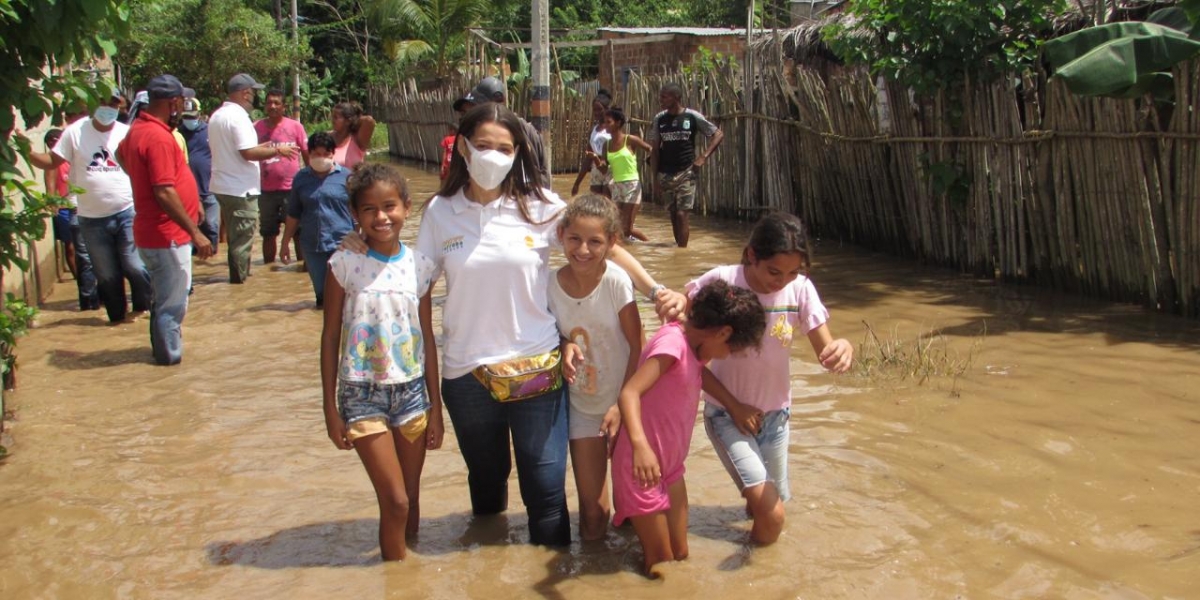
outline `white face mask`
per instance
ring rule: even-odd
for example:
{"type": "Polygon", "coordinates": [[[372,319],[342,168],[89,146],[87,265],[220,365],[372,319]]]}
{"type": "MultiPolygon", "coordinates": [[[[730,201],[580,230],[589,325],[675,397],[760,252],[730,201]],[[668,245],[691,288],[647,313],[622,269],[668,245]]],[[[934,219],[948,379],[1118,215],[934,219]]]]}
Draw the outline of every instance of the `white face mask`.
{"type": "Polygon", "coordinates": [[[327,173],[334,167],[334,160],[329,157],[310,157],[309,161],[309,165],[312,170],[318,173],[327,173]]]}
{"type": "Polygon", "coordinates": [[[485,190],[493,190],[499,188],[512,169],[515,159],[515,155],[509,156],[497,150],[478,150],[468,140],[464,140],[470,153],[471,158],[468,162],[468,170],[471,180],[485,190]]]}
{"type": "Polygon", "coordinates": [[[106,106],[97,107],[93,117],[100,125],[106,127],[112,125],[117,119],[119,115],[119,112],[117,108],[106,106]]]}

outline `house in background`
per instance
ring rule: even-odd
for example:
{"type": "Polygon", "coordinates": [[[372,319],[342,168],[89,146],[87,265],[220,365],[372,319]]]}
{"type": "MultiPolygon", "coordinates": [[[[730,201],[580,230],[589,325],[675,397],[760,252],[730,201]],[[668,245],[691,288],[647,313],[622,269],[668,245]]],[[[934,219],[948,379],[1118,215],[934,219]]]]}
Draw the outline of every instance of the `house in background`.
{"type": "Polygon", "coordinates": [[[599,39],[611,42],[600,46],[599,60],[600,70],[598,79],[601,87],[616,91],[624,90],[631,72],[649,75],[675,70],[680,63],[691,63],[703,47],[712,52],[734,56],[739,62],[743,60],[746,46],[746,29],[673,27],[631,28],[610,27],[597,29],[599,39]]]}

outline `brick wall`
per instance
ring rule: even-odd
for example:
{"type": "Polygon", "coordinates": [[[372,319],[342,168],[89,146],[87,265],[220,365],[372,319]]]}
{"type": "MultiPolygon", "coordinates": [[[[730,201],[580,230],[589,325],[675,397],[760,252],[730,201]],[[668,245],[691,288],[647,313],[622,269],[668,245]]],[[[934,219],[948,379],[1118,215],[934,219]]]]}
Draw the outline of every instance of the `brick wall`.
{"type": "MultiPolygon", "coordinates": [[[[689,63],[698,52],[701,46],[718,53],[735,55],[741,63],[746,45],[744,35],[731,34],[727,35],[705,36],[676,33],[673,40],[605,46],[601,47],[599,55],[600,83],[602,87],[613,90],[619,89],[623,82],[623,73],[629,68],[644,74],[651,74],[675,69],[679,63],[689,63]]],[[[601,39],[627,39],[649,36],[642,34],[636,34],[602,31],[601,39]]]]}

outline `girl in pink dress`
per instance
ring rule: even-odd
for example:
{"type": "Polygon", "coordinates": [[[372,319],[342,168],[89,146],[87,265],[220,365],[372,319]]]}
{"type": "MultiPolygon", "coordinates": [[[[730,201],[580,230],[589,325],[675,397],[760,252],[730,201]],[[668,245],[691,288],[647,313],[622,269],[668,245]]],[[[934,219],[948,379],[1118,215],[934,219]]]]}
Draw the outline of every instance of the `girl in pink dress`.
{"type": "Polygon", "coordinates": [[[754,292],[717,280],[699,290],[690,304],[687,322],[665,324],[645,346],[640,356],[638,369],[620,391],[619,404],[623,426],[617,438],[611,462],[616,525],[630,518],[643,549],[646,574],[653,576],[652,566],[670,560],[681,560],[687,557],[687,496],[684,478],[684,461],[688,453],[699,404],[702,374],[707,361],[759,345],[766,323],[765,313],[754,292]]]}

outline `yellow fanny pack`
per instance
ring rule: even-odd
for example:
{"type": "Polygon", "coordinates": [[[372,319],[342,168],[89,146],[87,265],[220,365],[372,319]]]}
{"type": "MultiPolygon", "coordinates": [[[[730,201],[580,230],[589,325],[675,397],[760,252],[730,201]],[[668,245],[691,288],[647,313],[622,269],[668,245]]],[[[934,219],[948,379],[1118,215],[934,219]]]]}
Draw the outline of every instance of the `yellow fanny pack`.
{"type": "Polygon", "coordinates": [[[561,352],[556,348],[548,352],[532,356],[518,358],[494,364],[479,366],[471,372],[497,401],[504,402],[523,400],[561,389],[562,385],[561,352]]]}

